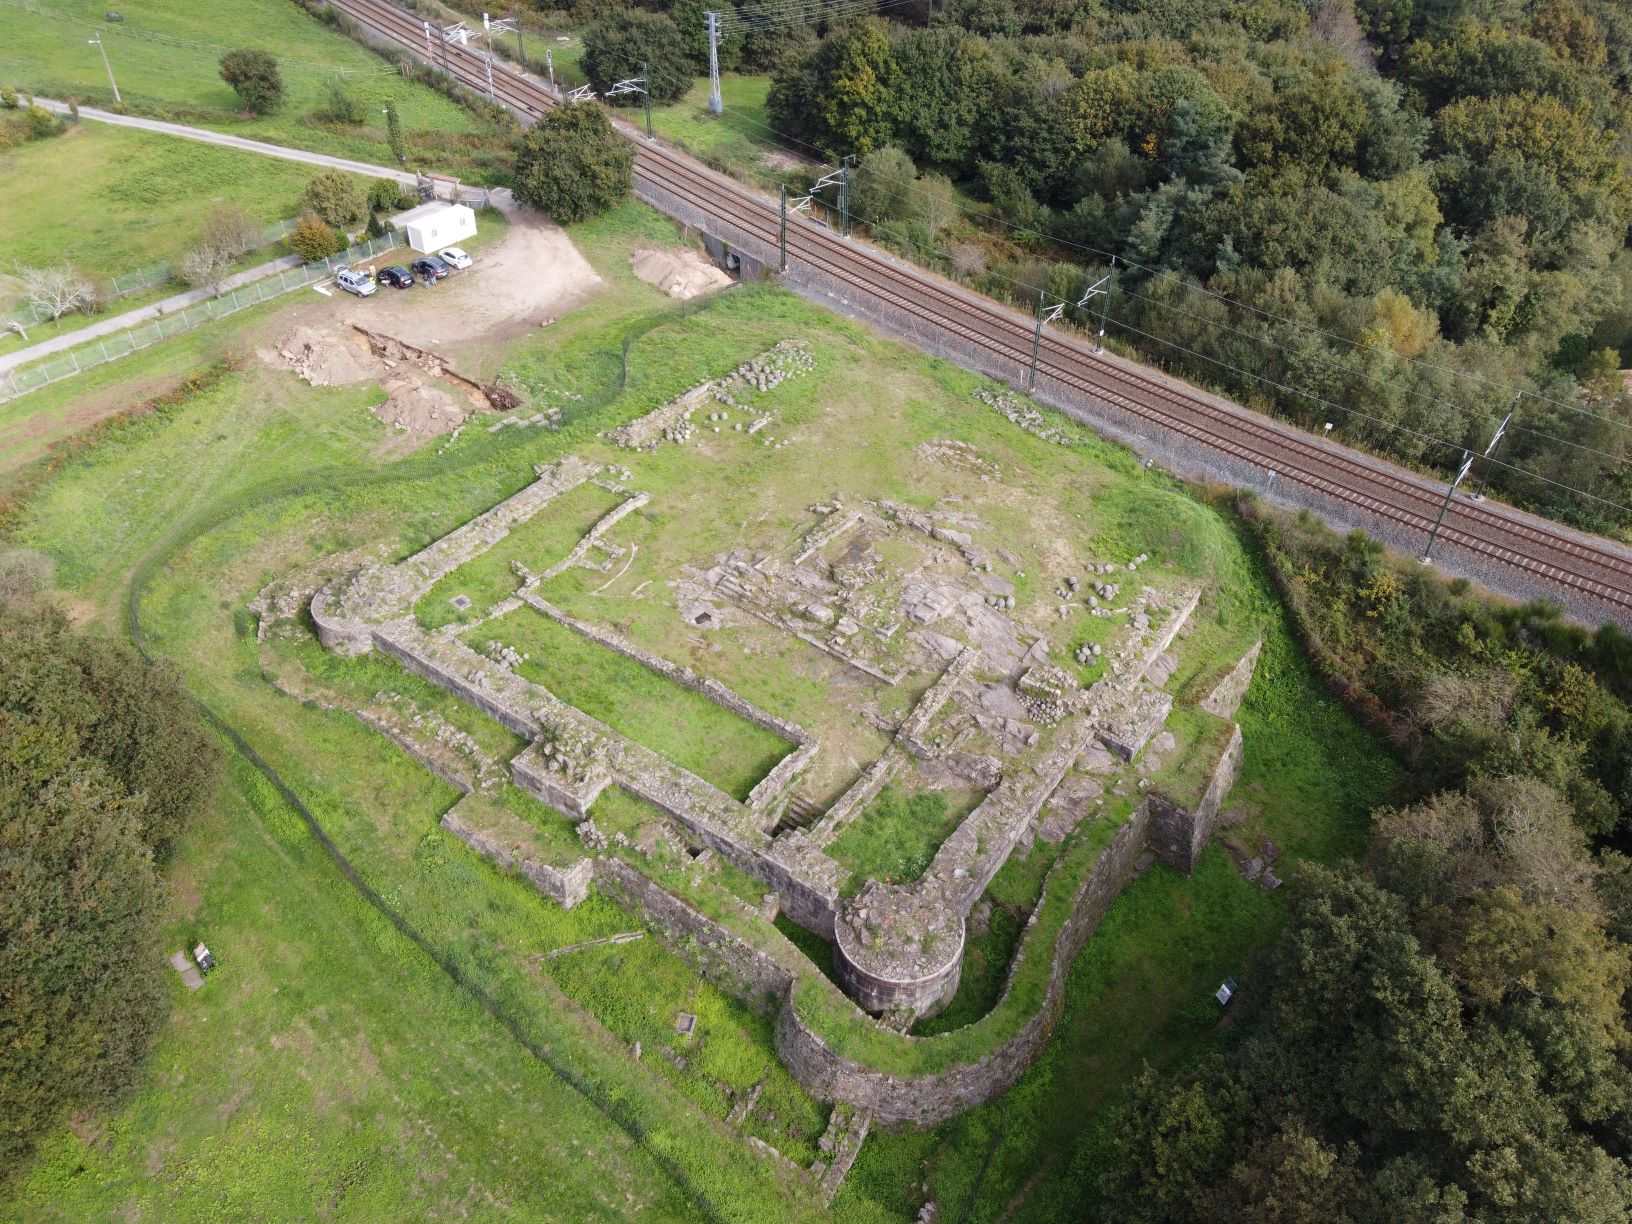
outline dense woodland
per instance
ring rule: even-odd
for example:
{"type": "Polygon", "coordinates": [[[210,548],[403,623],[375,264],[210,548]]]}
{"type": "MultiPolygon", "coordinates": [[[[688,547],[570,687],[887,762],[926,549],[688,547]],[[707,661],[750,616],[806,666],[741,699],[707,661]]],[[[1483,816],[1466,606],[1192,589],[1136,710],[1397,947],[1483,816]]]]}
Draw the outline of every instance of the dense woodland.
{"type": "Polygon", "coordinates": [[[8,1172],[65,1110],[106,1104],[131,1087],[166,1013],[169,986],[159,927],[165,893],[162,866],[175,840],[210,793],[218,762],[215,746],[177,682],[167,672],[147,665],[129,645],[106,637],[79,634],[38,598],[19,593],[13,574],[0,563],[0,1019],[0,1176],[8,1172]]]}
{"type": "Polygon", "coordinates": [[[1291,921],[1277,945],[1243,976],[1242,1008],[1223,1037],[1223,1053],[1169,1081],[1147,1073],[1120,1123],[1114,1166],[1099,1172],[1110,1218],[1128,1221],[1301,1221],[1348,1224],[1478,1221],[1624,1222],[1632,1208],[1632,1039],[1626,1008],[1632,965],[1632,709],[1632,642],[1613,628],[1592,636],[1562,623],[1549,607],[1498,608],[1356,536],[1340,538],[1307,520],[1264,516],[1246,510],[1314,658],[1337,690],[1394,741],[1411,766],[1412,790],[1378,813],[1365,861],[1301,875],[1291,921]]]}
{"type": "MultiPolygon", "coordinates": [[[[1251,403],[1416,465],[1445,472],[1487,445],[1520,389],[1527,392],[1497,459],[1493,486],[1543,511],[1602,530],[1632,529],[1632,481],[1626,466],[1632,406],[1617,370],[1632,364],[1632,183],[1628,137],[1632,9],[1612,0],[951,0],[941,5],[883,4],[883,17],[858,16],[858,5],[748,4],[722,51],[724,67],[772,73],[770,122],[790,148],[829,160],[857,157],[854,211],[879,239],[1032,309],[1040,292],[1071,305],[1119,259],[1108,334],[1115,341],[1251,403]]],[[[638,8],[584,0],[586,71],[599,88],[649,62],[657,99],[677,98],[707,63],[701,0],[638,8]]]]}

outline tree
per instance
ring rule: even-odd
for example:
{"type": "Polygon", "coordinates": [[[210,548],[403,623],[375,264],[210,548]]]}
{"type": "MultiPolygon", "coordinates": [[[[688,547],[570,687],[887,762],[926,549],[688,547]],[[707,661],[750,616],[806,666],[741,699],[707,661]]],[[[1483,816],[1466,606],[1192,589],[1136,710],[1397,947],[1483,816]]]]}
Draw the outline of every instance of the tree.
{"type": "Polygon", "coordinates": [[[330,170],[321,172],[310,180],[301,198],[302,209],[338,229],[346,229],[363,221],[367,212],[367,199],[356,179],[343,171],[330,170]]]}
{"type": "Polygon", "coordinates": [[[184,283],[194,288],[213,287],[219,282],[232,261],[225,250],[205,241],[183,255],[177,266],[177,274],[184,283]]]}
{"type": "Polygon", "coordinates": [[[977,150],[977,129],[985,104],[997,87],[997,65],[985,41],[950,26],[936,26],[909,32],[896,49],[895,108],[895,135],[907,152],[917,160],[962,171],[971,167],[977,150]]]}
{"type": "Polygon", "coordinates": [[[394,212],[413,207],[418,199],[405,186],[391,179],[378,178],[370,181],[367,196],[368,208],[374,212],[394,212]]]}
{"type": "Polygon", "coordinates": [[[239,96],[246,110],[259,115],[279,107],[284,97],[284,87],[275,57],[264,51],[253,49],[239,49],[228,52],[220,61],[220,76],[239,96]]]}
{"type": "Polygon", "coordinates": [[[891,141],[896,104],[892,93],[895,76],[894,53],[885,24],[876,18],[867,18],[831,34],[807,56],[786,63],[774,73],[766,102],[774,125],[813,146],[831,159],[850,154],[862,155],[891,141]]]}
{"type": "MultiPolygon", "coordinates": [[[[620,10],[596,22],[584,33],[580,64],[596,92],[604,95],[616,82],[641,76],[644,65],[653,104],[677,101],[689,91],[694,79],[694,66],[688,54],[679,28],[668,15],[633,8],[620,10]]],[[[629,93],[612,100],[617,105],[635,105],[643,102],[639,93],[629,93]]]]}
{"type": "Polygon", "coordinates": [[[547,214],[561,224],[570,224],[608,210],[626,197],[632,185],[634,149],[612,126],[605,110],[599,104],[583,103],[550,111],[522,136],[517,146],[514,191],[517,199],[547,214]]]}
{"type": "Polygon", "coordinates": [[[263,245],[264,228],[247,215],[241,205],[231,202],[219,202],[211,210],[206,219],[200,243],[215,247],[224,252],[228,259],[235,259],[263,245]]]}
{"type": "Polygon", "coordinates": [[[393,155],[401,165],[406,165],[407,155],[407,146],[399,115],[394,101],[389,101],[385,108],[388,144],[393,155]]]}
{"type": "MultiPolygon", "coordinates": [[[[695,74],[707,73],[709,61],[709,45],[706,14],[711,10],[720,12],[723,21],[733,15],[732,7],[715,0],[674,0],[667,13],[677,27],[682,47],[695,74]]],[[[739,25],[721,38],[717,51],[719,67],[722,72],[736,70],[741,62],[743,50],[743,36],[739,25]]]]}
{"type": "Polygon", "coordinates": [[[90,313],[99,304],[93,284],[69,265],[64,264],[49,268],[20,268],[18,274],[23,284],[25,303],[37,313],[55,321],[72,312],[90,313]]]}
{"type": "Polygon", "coordinates": [[[163,886],[154,867],[209,795],[220,760],[214,744],[173,675],[146,663],[124,642],[75,635],[61,616],[35,600],[0,606],[0,897],[0,1044],[0,1170],[11,1162],[67,1107],[104,1103],[130,1084],[164,1014],[163,964],[155,954],[163,886]]]}
{"type": "Polygon", "coordinates": [[[305,215],[299,221],[287,240],[291,249],[307,263],[315,263],[335,254],[344,248],[344,242],[334,228],[319,218],[311,215],[305,215]]]}

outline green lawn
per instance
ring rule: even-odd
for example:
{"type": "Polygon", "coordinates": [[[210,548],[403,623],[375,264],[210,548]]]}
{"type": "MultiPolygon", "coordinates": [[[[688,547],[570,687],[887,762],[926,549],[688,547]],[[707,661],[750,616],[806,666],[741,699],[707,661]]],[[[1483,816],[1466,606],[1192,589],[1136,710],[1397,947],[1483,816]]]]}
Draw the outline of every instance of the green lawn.
{"type": "Polygon", "coordinates": [[[537,575],[565,557],[592,527],[623,500],[620,496],[587,481],[555,499],[541,512],[512,530],[499,544],[441,578],[415,605],[415,615],[425,628],[434,629],[450,623],[475,620],[486,616],[494,605],[513,594],[522,581],[511,566],[518,561],[537,575]],[[462,611],[449,601],[462,593],[470,599],[470,606],[462,611]]]}
{"type": "Polygon", "coordinates": [[[405,130],[473,131],[477,123],[464,108],[426,87],[403,79],[380,57],[287,0],[234,0],[229,13],[211,0],[151,0],[121,9],[123,21],[105,22],[106,0],[20,0],[0,7],[0,34],[4,34],[6,64],[0,74],[21,88],[54,97],[77,95],[104,106],[113,100],[101,58],[86,39],[100,35],[127,107],[137,112],[174,111],[181,118],[245,136],[376,161],[389,159],[382,110],[388,101],[396,104],[405,130]],[[219,60],[227,51],[243,47],[265,49],[277,55],[286,91],[284,103],[271,114],[250,120],[238,120],[239,99],[219,76],[219,60]],[[330,81],[340,80],[363,107],[364,125],[336,131],[302,121],[324,103],[330,81]]]}
{"type": "Polygon", "coordinates": [[[858,887],[871,877],[905,884],[920,877],[944,841],[981,799],[979,792],[951,793],[933,790],[910,790],[893,781],[845,827],[828,847],[829,856],[854,873],[850,886],[858,887]]]}
{"type": "MultiPolygon", "coordinates": [[[[58,138],[27,143],[0,154],[0,175],[10,182],[28,184],[29,207],[15,212],[6,261],[36,267],[69,261],[96,280],[106,279],[179,258],[198,241],[213,202],[235,202],[257,221],[269,223],[298,216],[300,195],[318,168],[283,160],[178,138],[84,122],[58,138]]],[[[115,302],[109,306],[115,313],[131,304],[115,302]]]]}
{"type": "Polygon", "coordinates": [[[593,641],[529,607],[523,607],[466,632],[465,641],[479,651],[491,639],[528,656],[519,674],[545,687],[564,700],[741,800],[793,746],[782,738],[647,667],[593,641]]]}

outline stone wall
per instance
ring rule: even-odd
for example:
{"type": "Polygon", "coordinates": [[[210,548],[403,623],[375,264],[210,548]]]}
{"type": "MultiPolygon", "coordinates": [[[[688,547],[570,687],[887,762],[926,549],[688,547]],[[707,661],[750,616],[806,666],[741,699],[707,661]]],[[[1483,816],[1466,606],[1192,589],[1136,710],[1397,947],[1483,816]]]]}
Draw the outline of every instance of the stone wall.
{"type": "Polygon", "coordinates": [[[1152,811],[1150,847],[1174,868],[1188,874],[1194,870],[1196,860],[1215,829],[1223,799],[1233,784],[1238,773],[1242,749],[1242,735],[1239,725],[1233,725],[1231,738],[1214,767],[1208,786],[1194,809],[1190,810],[1155,792],[1147,799],[1152,811]]]}
{"type": "MultiPolygon", "coordinates": [[[[995,1097],[1013,1084],[1041,1051],[1062,1009],[1065,979],[1081,950],[1132,873],[1134,863],[1146,844],[1150,808],[1142,803],[1126,826],[1119,830],[1075,894],[1071,913],[1050,953],[1050,974],[1043,1004],[1016,1035],[976,1061],[929,1075],[899,1077],[864,1067],[834,1052],[801,1018],[791,1000],[779,1014],[774,1043],[781,1061],[808,1090],[821,1099],[845,1102],[872,1113],[878,1123],[929,1126],[950,1119],[995,1097]]],[[[906,1038],[913,1042],[937,1040],[933,1038],[906,1038]]]]}
{"type": "Polygon", "coordinates": [[[1262,647],[1262,640],[1257,640],[1235,665],[1199,703],[1201,709],[1220,718],[1232,718],[1238,709],[1250,685],[1262,647]]]}
{"type": "Polygon", "coordinates": [[[496,829],[475,827],[462,818],[457,805],[442,816],[441,827],[475,851],[503,868],[519,870],[543,893],[569,909],[586,898],[592,875],[591,860],[584,858],[564,868],[543,863],[528,855],[524,844],[496,829]]]}
{"type": "Polygon", "coordinates": [[[792,975],[767,954],[753,947],[722,925],[664,889],[621,860],[604,857],[594,860],[594,876],[597,887],[665,936],[672,950],[710,981],[768,1016],[782,1006],[791,989],[792,975]]]}

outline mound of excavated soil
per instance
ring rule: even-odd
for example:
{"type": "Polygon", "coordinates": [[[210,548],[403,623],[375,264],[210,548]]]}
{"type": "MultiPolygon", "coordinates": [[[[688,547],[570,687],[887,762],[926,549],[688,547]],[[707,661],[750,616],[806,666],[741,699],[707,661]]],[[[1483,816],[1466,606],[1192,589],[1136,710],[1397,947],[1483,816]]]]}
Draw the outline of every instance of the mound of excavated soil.
{"type": "Polygon", "coordinates": [[[346,331],[298,326],[278,343],[276,353],[298,376],[314,386],[338,386],[378,378],[386,367],[370,350],[365,340],[346,331]]]}
{"type": "Polygon", "coordinates": [[[373,411],[385,423],[399,428],[415,439],[433,437],[451,432],[461,424],[469,413],[469,406],[439,386],[426,382],[418,373],[395,373],[381,384],[389,398],[373,411]]]}
{"type": "Polygon", "coordinates": [[[686,249],[648,250],[635,252],[631,258],[632,269],[640,279],[659,288],[672,297],[685,300],[728,286],[733,282],[726,273],[694,251],[686,249]]]}

